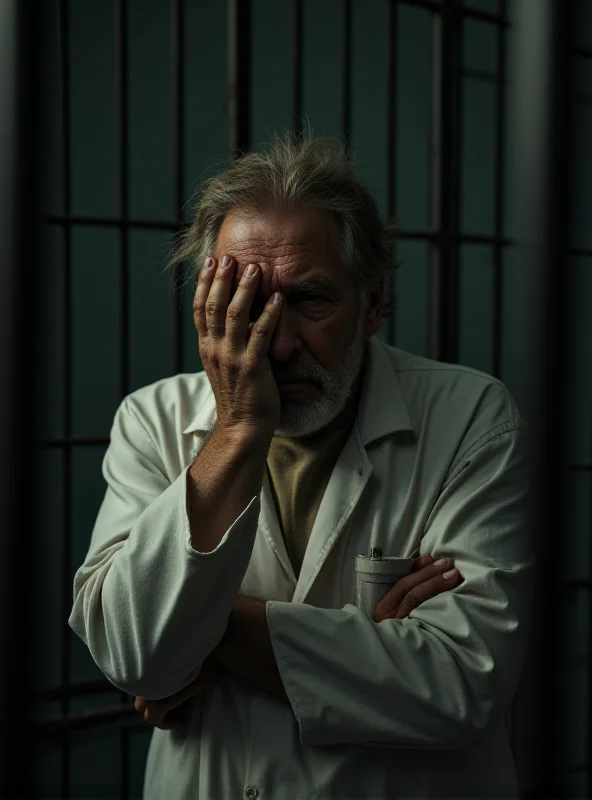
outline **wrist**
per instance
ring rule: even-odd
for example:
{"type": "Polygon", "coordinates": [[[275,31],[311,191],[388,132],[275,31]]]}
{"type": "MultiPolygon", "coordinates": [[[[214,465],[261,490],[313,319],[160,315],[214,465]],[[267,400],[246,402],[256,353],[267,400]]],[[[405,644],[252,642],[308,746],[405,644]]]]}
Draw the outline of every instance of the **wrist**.
{"type": "Polygon", "coordinates": [[[230,442],[236,446],[246,447],[267,452],[271,443],[273,436],[273,432],[262,426],[246,425],[244,423],[232,425],[217,423],[214,429],[213,435],[230,442]]]}
{"type": "Polygon", "coordinates": [[[261,606],[265,607],[266,602],[256,598],[238,595],[235,600],[228,617],[226,629],[220,641],[212,652],[215,658],[228,669],[231,669],[237,657],[241,657],[242,650],[246,645],[245,638],[249,639],[249,620],[253,620],[253,614],[260,610],[261,606]]]}

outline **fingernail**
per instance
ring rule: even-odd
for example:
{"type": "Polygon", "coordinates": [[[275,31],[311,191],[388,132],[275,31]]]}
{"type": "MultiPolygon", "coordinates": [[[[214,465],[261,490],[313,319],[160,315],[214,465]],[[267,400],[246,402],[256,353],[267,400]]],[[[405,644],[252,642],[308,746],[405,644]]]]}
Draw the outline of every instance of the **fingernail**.
{"type": "Polygon", "coordinates": [[[435,562],[434,561],[434,566],[441,566],[445,565],[449,563],[449,559],[447,558],[440,558],[440,559],[435,562]]]}
{"type": "Polygon", "coordinates": [[[205,269],[211,269],[214,265],[214,260],[212,257],[208,257],[206,260],[205,265],[205,269]]]}
{"type": "Polygon", "coordinates": [[[443,573],[443,577],[446,581],[447,580],[454,578],[458,573],[456,569],[453,569],[443,573]]]}
{"type": "Polygon", "coordinates": [[[221,262],[221,266],[223,267],[227,267],[230,263],[231,260],[229,256],[225,255],[222,259],[221,262]]]}

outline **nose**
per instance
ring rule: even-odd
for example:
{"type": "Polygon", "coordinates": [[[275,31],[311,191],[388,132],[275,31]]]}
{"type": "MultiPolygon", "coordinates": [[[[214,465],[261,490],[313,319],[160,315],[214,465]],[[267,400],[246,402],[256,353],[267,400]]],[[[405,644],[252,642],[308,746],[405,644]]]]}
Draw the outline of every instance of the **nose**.
{"type": "Polygon", "coordinates": [[[269,356],[272,361],[284,364],[298,361],[302,350],[302,342],[296,316],[285,307],[285,300],[283,300],[284,306],[280,317],[274,330],[270,344],[269,352],[269,356]]]}

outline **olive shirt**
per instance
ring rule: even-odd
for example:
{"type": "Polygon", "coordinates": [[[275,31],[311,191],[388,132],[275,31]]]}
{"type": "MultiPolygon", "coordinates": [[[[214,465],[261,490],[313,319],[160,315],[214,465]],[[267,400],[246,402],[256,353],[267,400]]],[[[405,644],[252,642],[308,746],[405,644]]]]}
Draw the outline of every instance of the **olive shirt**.
{"type": "Polygon", "coordinates": [[[236,800],[243,797],[264,800],[518,797],[516,777],[504,721],[521,672],[531,616],[533,574],[531,541],[527,531],[527,466],[524,425],[506,388],[492,377],[464,367],[436,362],[401,351],[374,337],[368,341],[368,361],[355,416],[347,431],[327,430],[323,446],[306,451],[307,466],[287,464],[294,454],[303,457],[303,444],[272,443],[260,493],[253,497],[211,553],[200,553],[191,547],[187,509],[187,470],[216,425],[215,399],[205,372],[175,375],[129,394],[117,409],[102,470],[107,487],[93,530],[89,550],[74,579],[74,603],[69,622],[112,684],[132,695],[158,700],[177,692],[196,678],[203,662],[222,637],[237,593],[264,599],[272,645],[289,704],[228,671],[214,688],[195,699],[187,726],[180,731],[153,731],[147,762],[144,795],[148,799],[236,800]],[[409,557],[425,553],[452,558],[465,579],[462,584],[423,603],[405,619],[376,623],[356,605],[355,557],[379,546],[385,556],[409,557]]]}
{"type": "Polygon", "coordinates": [[[326,426],[314,436],[305,438],[283,437],[274,437],[270,446],[267,462],[268,476],[280,527],[288,555],[295,577],[299,576],[304,556],[317,513],[338,456],[349,435],[357,413],[360,391],[358,386],[347,401],[343,410],[326,426]]]}

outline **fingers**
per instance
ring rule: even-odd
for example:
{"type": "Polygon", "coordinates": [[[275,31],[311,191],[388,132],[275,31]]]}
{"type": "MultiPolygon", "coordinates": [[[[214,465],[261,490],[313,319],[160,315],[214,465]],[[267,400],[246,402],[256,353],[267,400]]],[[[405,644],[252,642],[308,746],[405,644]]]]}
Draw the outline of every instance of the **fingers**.
{"type": "MultiPolygon", "coordinates": [[[[442,579],[442,575],[451,570],[451,559],[444,558],[415,570],[398,581],[378,605],[373,618],[377,621],[388,618],[394,618],[399,608],[408,594],[425,582],[435,577],[439,578],[443,590],[452,588],[454,581],[442,579]]],[[[404,602],[411,603],[416,595],[412,595],[404,602]]],[[[458,574],[455,570],[454,575],[458,578],[458,574]]],[[[412,609],[408,607],[407,614],[412,609]]]]}
{"type": "Polygon", "coordinates": [[[453,569],[451,574],[446,580],[443,575],[438,575],[411,589],[403,598],[396,613],[392,618],[397,619],[403,619],[407,617],[411,611],[419,606],[424,602],[450,589],[462,582],[460,574],[457,569],[453,569]]]}
{"type": "Polygon", "coordinates": [[[206,261],[199,280],[194,303],[194,309],[196,316],[196,323],[200,336],[210,336],[215,339],[224,337],[226,333],[227,310],[231,299],[232,285],[235,269],[235,260],[225,254],[218,263],[214,257],[210,256],[206,261]]]}
{"type": "MultiPolygon", "coordinates": [[[[196,326],[201,340],[209,336],[216,340],[225,337],[232,347],[241,349],[247,344],[255,357],[262,350],[267,351],[271,337],[281,310],[281,296],[278,303],[274,303],[274,295],[269,299],[260,315],[253,308],[258,288],[263,277],[260,266],[256,264],[248,264],[241,277],[233,293],[238,264],[234,258],[224,255],[218,264],[214,257],[209,257],[205,263],[199,279],[193,305],[196,326]],[[254,330],[256,335],[249,336],[254,330]]],[[[260,303],[256,303],[258,312],[260,303]]]]}
{"type": "Polygon", "coordinates": [[[172,707],[171,704],[163,701],[148,701],[142,698],[136,697],[134,704],[135,710],[140,713],[144,720],[148,723],[163,730],[171,730],[181,728],[185,723],[185,714],[187,710],[188,700],[177,706],[172,707]]]}
{"type": "Polygon", "coordinates": [[[416,571],[424,567],[433,563],[433,560],[430,554],[425,554],[416,559],[413,566],[413,570],[416,571]]]}
{"type": "Polygon", "coordinates": [[[141,714],[146,722],[164,730],[170,730],[182,727],[185,723],[185,717],[189,704],[194,697],[214,687],[223,671],[221,665],[214,658],[210,657],[204,661],[202,669],[196,679],[186,687],[175,694],[161,700],[147,700],[137,696],[134,701],[134,709],[141,714]]]}
{"type": "Polygon", "coordinates": [[[208,335],[208,324],[206,318],[206,305],[210,292],[211,287],[216,273],[217,263],[216,259],[210,255],[206,260],[200,273],[196,291],[194,297],[193,306],[195,323],[200,337],[200,341],[208,335]]]}
{"type": "Polygon", "coordinates": [[[282,296],[278,293],[274,293],[267,303],[259,318],[252,327],[247,344],[247,351],[254,361],[258,361],[269,352],[271,341],[282,310],[282,296]]]}

